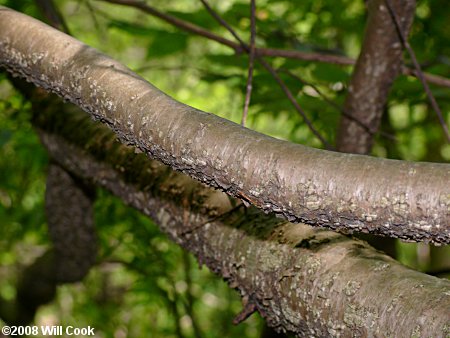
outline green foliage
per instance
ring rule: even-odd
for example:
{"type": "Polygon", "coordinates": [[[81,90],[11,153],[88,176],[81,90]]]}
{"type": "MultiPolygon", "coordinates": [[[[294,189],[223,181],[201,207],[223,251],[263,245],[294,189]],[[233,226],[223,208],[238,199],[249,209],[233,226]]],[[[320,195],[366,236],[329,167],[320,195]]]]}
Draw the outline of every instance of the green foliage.
{"type": "Polygon", "coordinates": [[[230,325],[234,314],[238,313],[240,306],[240,298],[221,281],[213,277],[207,269],[199,269],[191,256],[168,240],[149,219],[134,210],[127,207],[104,191],[99,191],[95,211],[100,251],[97,264],[83,283],[60,287],[58,293],[58,301],[43,308],[38,315],[37,323],[45,323],[49,318],[57,319],[58,325],[93,326],[101,337],[111,337],[121,334],[131,337],[176,337],[177,320],[185,337],[194,337],[193,320],[205,336],[255,336],[259,329],[260,321],[253,317],[249,322],[237,327],[230,325]]]}
{"type": "MultiPolygon", "coordinates": [[[[204,268],[199,270],[193,258],[171,242],[146,218],[125,206],[101,190],[95,209],[100,251],[97,264],[83,283],[59,287],[57,300],[39,311],[35,322],[59,325],[94,326],[102,337],[177,337],[177,324],[184,337],[195,337],[194,324],[198,326],[203,337],[258,337],[261,321],[255,316],[235,328],[230,323],[241,307],[238,295],[204,268]]],[[[241,119],[249,59],[245,54],[234,55],[232,50],[215,42],[190,34],[135,9],[94,1],[55,0],[74,36],[123,62],[161,89],[181,101],[237,122],[241,119]]],[[[0,262],[0,297],[7,299],[14,298],[17,269],[31,263],[48,245],[45,224],[44,204],[45,174],[48,158],[29,122],[30,104],[9,86],[5,75],[0,75],[0,262]]],[[[262,0],[257,2],[257,46],[312,52],[321,52],[356,57],[360,49],[366,15],[364,1],[340,0],[262,0]]],[[[374,155],[403,159],[441,162],[450,160],[450,146],[445,143],[442,131],[435,114],[429,107],[421,85],[416,79],[400,76],[394,83],[381,129],[397,138],[396,143],[378,134],[373,150],[374,155]]],[[[333,143],[340,118],[352,67],[278,58],[267,59],[280,75],[317,129],[333,143]]],[[[260,64],[256,64],[248,123],[249,127],[273,136],[318,147],[322,146],[314,136],[273,79],[260,64]]],[[[411,36],[411,44],[427,71],[450,78],[448,7],[446,1],[420,0],[411,36]]],[[[231,35],[212,18],[199,2],[173,1],[146,1],[161,11],[198,25],[212,32],[231,39],[231,35]]],[[[246,42],[249,38],[249,1],[224,0],[210,2],[246,42]]],[[[418,264],[417,246],[401,244],[399,258],[410,266],[426,269],[426,265],[418,264]]],[[[450,88],[431,86],[450,125],[450,88]]],[[[32,1],[0,0],[0,3],[43,19],[32,1]]]]}

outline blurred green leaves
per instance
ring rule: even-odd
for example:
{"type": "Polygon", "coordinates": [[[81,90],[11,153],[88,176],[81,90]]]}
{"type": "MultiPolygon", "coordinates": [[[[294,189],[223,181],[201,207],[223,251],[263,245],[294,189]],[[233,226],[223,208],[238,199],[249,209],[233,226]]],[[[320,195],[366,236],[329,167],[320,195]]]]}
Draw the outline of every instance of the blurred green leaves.
{"type": "Polygon", "coordinates": [[[109,23],[109,28],[117,28],[133,36],[147,37],[151,41],[148,49],[147,56],[150,58],[164,56],[183,51],[187,48],[189,34],[181,32],[171,32],[159,29],[150,28],[140,25],[132,24],[128,22],[119,20],[111,20],[109,23]]]}
{"type": "MultiPolygon", "coordinates": [[[[100,251],[97,265],[83,283],[59,288],[58,301],[42,309],[36,323],[46,323],[53,319],[55,325],[96,326],[100,337],[181,337],[194,337],[193,320],[199,326],[204,337],[258,337],[261,321],[254,316],[236,328],[230,325],[232,318],[242,309],[238,295],[205,269],[199,269],[194,259],[166,238],[152,222],[103,191],[99,191],[95,209],[100,251]]],[[[159,88],[185,103],[238,122],[242,112],[249,59],[245,53],[236,55],[229,48],[190,34],[137,10],[94,1],[57,0],[57,4],[75,36],[127,64],[159,88]]],[[[45,226],[44,197],[47,156],[30,124],[30,103],[12,89],[4,75],[0,76],[0,295],[9,299],[13,297],[17,270],[40,254],[48,243],[45,226]]],[[[257,2],[257,45],[265,47],[345,55],[356,57],[361,45],[366,15],[364,2],[348,0],[262,0],[257,2]]],[[[415,78],[400,76],[394,83],[381,128],[396,137],[396,142],[378,135],[373,154],[394,158],[435,162],[450,161],[450,148],[446,143],[434,112],[429,108],[421,85],[415,78]]],[[[282,58],[267,58],[291,91],[309,118],[328,140],[334,140],[341,115],[352,67],[282,58]]],[[[249,116],[249,127],[270,135],[308,145],[320,146],[275,81],[262,67],[256,63],[249,116]]],[[[444,0],[420,0],[418,4],[417,15],[411,34],[411,43],[425,69],[432,73],[450,77],[450,37],[448,5],[444,0]]],[[[147,1],[159,10],[200,26],[219,35],[232,39],[229,33],[214,20],[197,1],[147,1]]],[[[249,1],[224,0],[210,2],[246,42],[249,37],[249,1]]],[[[434,92],[450,124],[450,88],[432,86],[434,92]]],[[[31,1],[0,0],[0,4],[14,7],[36,15],[38,11],[31,1]]],[[[401,246],[402,261],[416,267],[417,247],[401,246]]]]}

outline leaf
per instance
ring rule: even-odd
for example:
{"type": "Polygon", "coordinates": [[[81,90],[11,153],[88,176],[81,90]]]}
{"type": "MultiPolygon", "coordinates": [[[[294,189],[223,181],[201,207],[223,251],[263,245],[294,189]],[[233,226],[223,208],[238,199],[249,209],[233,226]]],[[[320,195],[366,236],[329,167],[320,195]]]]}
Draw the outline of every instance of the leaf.
{"type": "Polygon", "coordinates": [[[217,21],[203,8],[195,12],[186,12],[172,11],[168,11],[168,14],[172,15],[178,18],[192,23],[202,27],[210,29],[211,28],[216,28],[219,26],[217,21]]]}
{"type": "Polygon", "coordinates": [[[151,27],[147,27],[137,24],[119,20],[111,20],[108,26],[121,30],[133,36],[141,36],[149,38],[151,42],[148,48],[147,56],[164,56],[184,50],[187,48],[189,35],[183,32],[171,32],[151,27]]]}
{"type": "Polygon", "coordinates": [[[109,21],[108,28],[115,28],[121,30],[134,36],[136,35],[141,36],[147,36],[147,37],[152,35],[155,33],[155,29],[143,26],[135,23],[130,23],[125,21],[119,20],[114,20],[116,19],[109,21]]]}
{"type": "Polygon", "coordinates": [[[164,56],[168,55],[185,50],[188,44],[188,35],[178,32],[158,31],[153,40],[150,44],[148,48],[147,56],[164,56]]]}
{"type": "Polygon", "coordinates": [[[346,82],[349,77],[349,73],[340,67],[335,65],[323,64],[317,64],[315,68],[312,73],[318,80],[330,82],[346,82]]]}
{"type": "MultiPolygon", "coordinates": [[[[243,78],[243,76],[239,74],[230,74],[228,75],[219,73],[207,72],[209,73],[204,73],[200,76],[201,80],[212,83],[219,81],[226,81],[232,79],[238,79],[238,83],[239,81],[240,83],[243,78]]],[[[244,80],[242,82],[246,80],[244,78],[244,80]]]]}
{"type": "Polygon", "coordinates": [[[246,57],[240,57],[230,54],[214,54],[212,55],[207,55],[206,57],[210,62],[215,63],[221,66],[222,67],[229,67],[241,69],[246,70],[248,69],[248,58],[246,57]]]}

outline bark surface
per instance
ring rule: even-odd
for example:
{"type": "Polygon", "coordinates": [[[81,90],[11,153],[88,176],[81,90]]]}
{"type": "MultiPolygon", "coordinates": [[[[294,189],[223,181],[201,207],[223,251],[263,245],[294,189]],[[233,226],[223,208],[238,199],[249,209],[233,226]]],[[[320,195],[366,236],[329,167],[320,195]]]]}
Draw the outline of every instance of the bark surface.
{"type": "MultiPolygon", "coordinates": [[[[336,150],[342,152],[370,155],[375,136],[378,131],[388,97],[389,90],[393,82],[400,72],[402,65],[402,45],[394,22],[390,16],[385,4],[385,0],[373,0],[368,2],[368,11],[369,15],[364,36],[362,48],[350,81],[349,90],[344,106],[345,115],[343,115],[339,126],[336,150]]],[[[394,10],[400,14],[401,27],[403,35],[407,36],[415,14],[415,0],[392,0],[394,10]]],[[[395,257],[396,253],[396,239],[363,234],[363,239],[368,240],[371,245],[395,257]]]]}
{"type": "MultiPolygon", "coordinates": [[[[401,72],[403,63],[402,58],[403,47],[395,25],[385,4],[385,0],[372,0],[368,2],[369,15],[361,53],[356,64],[349,87],[349,92],[344,105],[345,112],[353,117],[353,120],[343,115],[338,133],[337,146],[338,151],[353,153],[367,154],[371,151],[374,135],[378,130],[388,97],[389,90],[394,80],[401,72]]],[[[413,20],[415,11],[415,0],[392,0],[393,7],[399,18],[403,35],[407,37],[413,20]]]]}
{"type": "Polygon", "coordinates": [[[9,71],[26,79],[75,103],[96,118],[111,127],[122,141],[138,148],[150,156],[198,180],[242,199],[266,211],[282,215],[291,221],[349,231],[369,232],[414,241],[425,241],[440,244],[450,242],[450,164],[418,163],[380,159],[365,156],[337,153],[314,149],[268,137],[228,121],[177,102],[119,63],[74,39],[32,18],[2,7],[0,11],[0,64],[9,71]]]}
{"type": "Polygon", "coordinates": [[[119,144],[114,134],[104,126],[93,122],[84,114],[64,105],[51,104],[53,113],[40,112],[34,123],[40,131],[41,139],[55,161],[71,173],[109,190],[137,209],[149,216],[176,242],[196,255],[197,259],[228,281],[231,287],[238,289],[244,300],[262,314],[270,325],[280,331],[294,332],[298,337],[446,337],[450,332],[450,281],[429,276],[407,269],[391,258],[373,249],[363,242],[329,231],[315,229],[303,224],[293,224],[263,213],[254,208],[232,207],[240,202],[230,200],[224,193],[209,188],[141,154],[136,154],[133,148],[119,144]]]}
{"type": "Polygon", "coordinates": [[[50,237],[53,243],[54,250],[55,278],[55,282],[60,284],[75,282],[82,280],[96,261],[97,247],[93,213],[93,192],[79,181],[70,176],[71,175],[57,165],[50,164],[47,176],[46,197],[46,211],[50,237]]]}

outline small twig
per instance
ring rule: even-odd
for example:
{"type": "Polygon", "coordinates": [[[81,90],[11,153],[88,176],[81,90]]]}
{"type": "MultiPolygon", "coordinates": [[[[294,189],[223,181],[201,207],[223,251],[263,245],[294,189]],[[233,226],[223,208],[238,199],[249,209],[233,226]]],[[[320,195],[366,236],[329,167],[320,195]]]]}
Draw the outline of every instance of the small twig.
{"type": "Polygon", "coordinates": [[[409,54],[415,68],[417,76],[421,82],[430,103],[432,107],[435,111],[441,124],[445,134],[448,142],[450,143],[450,133],[442,113],[436,100],[431,91],[425,78],[420,65],[413,50],[410,45],[407,39],[403,33],[398,17],[394,9],[390,0],[385,0],[387,7],[395,25],[399,38],[402,44],[409,54]]]}
{"type": "MultiPolygon", "coordinates": [[[[163,13],[139,0],[96,0],[120,5],[132,7],[136,8],[184,30],[207,38],[232,48],[237,54],[242,53],[241,45],[228,39],[219,36],[201,27],[173,16],[163,13]]],[[[354,65],[356,61],[346,56],[330,54],[310,52],[306,52],[295,50],[288,50],[269,48],[255,48],[255,55],[262,57],[280,57],[307,61],[320,62],[339,65],[354,65]]],[[[429,83],[450,88],[450,79],[432,74],[424,73],[424,76],[429,83]]],[[[403,66],[402,71],[403,74],[417,77],[415,70],[403,66]]]]}
{"type": "Polygon", "coordinates": [[[241,125],[245,126],[249,108],[252,90],[253,73],[255,54],[255,49],[256,27],[256,17],[255,13],[256,9],[256,5],[255,0],[251,0],[251,6],[250,14],[251,24],[250,26],[251,30],[250,45],[249,62],[248,75],[246,87],[246,93],[242,118],[241,125]]]}
{"type": "Polygon", "coordinates": [[[243,300],[244,306],[241,312],[234,318],[233,323],[234,325],[238,325],[249,317],[254,313],[257,311],[257,307],[255,303],[251,300],[248,298],[244,298],[243,300]]]}
{"type": "MultiPolygon", "coordinates": [[[[261,57],[256,54],[256,58],[261,65],[270,73],[285,94],[296,110],[302,117],[309,128],[312,132],[324,145],[326,149],[330,150],[334,149],[332,145],[325,139],[322,136],[315,128],[305,113],[296,100],[294,96],[287,86],[272,66],[268,63],[261,57]]],[[[213,9],[209,5],[206,0],[200,0],[209,13],[223,26],[230,32],[241,45],[244,50],[248,53],[250,52],[249,47],[243,41],[232,27],[213,9]]]]}
{"type": "Polygon", "coordinates": [[[316,130],[312,123],[306,115],[306,114],[300,106],[296,100],[294,96],[290,90],[275,70],[265,61],[266,60],[261,59],[257,61],[259,61],[262,65],[272,76],[279,85],[280,87],[299,114],[303,117],[304,121],[307,125],[311,131],[324,145],[327,150],[333,150],[334,148],[328,141],[324,139],[320,133],[316,130]]]}
{"type": "Polygon", "coordinates": [[[295,74],[288,70],[284,69],[277,69],[278,72],[282,72],[287,74],[295,79],[300,82],[313,88],[324,101],[337,110],[343,115],[356,123],[361,127],[368,133],[371,135],[375,135],[377,132],[382,136],[394,142],[398,141],[395,135],[379,130],[374,130],[352,115],[345,111],[345,109],[330,99],[314,84],[307,81],[295,74]]]}
{"type": "Polygon", "coordinates": [[[191,233],[196,230],[203,227],[207,224],[221,219],[228,215],[229,215],[241,208],[245,206],[242,202],[234,207],[227,211],[219,215],[212,218],[210,218],[206,221],[193,227],[189,228],[184,231],[180,233],[180,236],[184,236],[191,233]]]}
{"type": "Polygon", "coordinates": [[[89,1],[90,0],[84,0],[82,3],[86,6],[88,10],[92,20],[94,24],[95,29],[99,32],[102,32],[101,26],[100,25],[95,14],[96,10],[89,1]]]}
{"type": "MultiPolygon", "coordinates": [[[[181,317],[177,305],[178,298],[176,292],[173,293],[173,298],[168,296],[168,291],[159,286],[155,283],[155,288],[162,298],[167,304],[169,312],[170,310],[174,318],[176,336],[179,338],[185,338],[181,328],[180,321],[181,317]]],[[[106,264],[104,263],[113,264],[119,264],[130,270],[135,272],[143,276],[149,276],[149,271],[144,267],[139,266],[128,261],[117,258],[111,258],[109,259],[103,259],[97,264],[106,264]]],[[[172,287],[175,291],[176,288],[174,284],[173,280],[171,280],[172,287]]],[[[167,268],[164,268],[164,271],[167,271],[167,268]]]]}
{"type": "Polygon", "coordinates": [[[61,13],[52,0],[35,0],[37,6],[44,15],[49,22],[53,27],[70,35],[70,31],[61,13]]]}
{"type": "Polygon", "coordinates": [[[173,25],[188,31],[215,41],[232,48],[237,52],[240,48],[239,45],[230,40],[221,37],[201,27],[168,14],[162,12],[148,5],[144,1],[128,0],[99,0],[102,1],[117,4],[128,6],[140,9],[142,11],[151,15],[159,18],[173,25]]]}
{"type": "MultiPolygon", "coordinates": [[[[441,76],[428,73],[423,73],[423,75],[426,81],[435,85],[446,87],[450,88],[450,79],[441,76]]],[[[412,76],[417,78],[418,77],[417,72],[415,69],[409,68],[403,65],[402,70],[402,74],[412,76]]]]}
{"type": "Polygon", "coordinates": [[[186,296],[186,303],[184,303],[186,311],[190,318],[191,318],[193,331],[196,338],[202,338],[202,336],[194,310],[194,299],[192,287],[191,270],[191,266],[190,259],[189,255],[187,251],[183,251],[182,254],[183,260],[183,264],[185,276],[185,280],[187,285],[186,296]]]}

